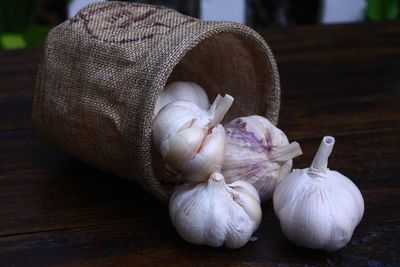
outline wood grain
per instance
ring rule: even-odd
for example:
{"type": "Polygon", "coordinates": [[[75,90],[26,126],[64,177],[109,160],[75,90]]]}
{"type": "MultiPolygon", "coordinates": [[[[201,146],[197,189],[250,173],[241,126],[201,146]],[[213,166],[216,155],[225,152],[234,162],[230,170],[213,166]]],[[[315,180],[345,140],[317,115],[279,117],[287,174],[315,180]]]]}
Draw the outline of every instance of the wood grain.
{"type": "Polygon", "coordinates": [[[400,23],[370,23],[352,25],[299,27],[281,30],[266,30],[261,33],[270,45],[276,57],[282,84],[282,106],[279,125],[291,139],[300,142],[304,155],[294,161],[296,169],[308,166],[323,136],[329,134],[336,137],[336,145],[330,160],[330,167],[352,178],[363,194],[366,206],[364,218],[356,230],[350,243],[340,251],[333,253],[304,249],[296,246],[284,238],[270,201],[263,206],[263,221],[255,235],[259,239],[237,250],[190,245],[180,238],[170,222],[167,207],[145,192],[136,184],[95,169],[77,161],[49,146],[39,139],[31,128],[30,115],[37,67],[42,52],[38,48],[0,53],[0,266],[130,266],[135,265],[160,266],[249,265],[272,266],[400,266],[400,165],[398,161],[400,157],[400,23]]]}
{"type": "Polygon", "coordinates": [[[0,131],[9,130],[22,129],[31,127],[31,119],[32,101],[38,64],[41,54],[41,50],[37,49],[25,49],[27,50],[5,51],[0,51],[0,131]]]}

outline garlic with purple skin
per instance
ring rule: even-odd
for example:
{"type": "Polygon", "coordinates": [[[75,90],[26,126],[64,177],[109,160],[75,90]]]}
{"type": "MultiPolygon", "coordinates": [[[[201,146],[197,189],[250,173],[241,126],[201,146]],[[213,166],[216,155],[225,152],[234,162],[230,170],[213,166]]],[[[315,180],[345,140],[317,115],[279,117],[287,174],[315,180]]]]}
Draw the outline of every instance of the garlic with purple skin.
{"type": "Polygon", "coordinates": [[[351,238],[354,230],[361,220],[364,212],[364,202],[361,194],[359,190],[352,181],[338,172],[327,169],[328,158],[333,148],[335,141],[333,137],[327,136],[323,139],[310,168],[293,170],[278,186],[275,191],[273,198],[274,209],[276,214],[280,221],[281,227],[286,237],[293,242],[299,245],[314,249],[323,249],[327,251],[335,251],[345,246],[351,238]]]}
{"type": "Polygon", "coordinates": [[[186,183],[178,187],[171,197],[169,203],[169,211],[172,222],[181,237],[190,243],[206,245],[217,247],[224,245],[229,248],[238,248],[243,246],[250,240],[253,233],[258,227],[261,221],[262,214],[259,197],[257,191],[249,184],[243,181],[237,181],[227,185],[223,176],[219,173],[213,173],[205,183],[186,183]]]}
{"type": "Polygon", "coordinates": [[[262,202],[271,199],[274,191],[277,185],[290,171],[292,167],[292,158],[302,154],[299,144],[295,142],[290,143],[284,133],[265,118],[260,116],[255,115],[251,116],[238,118],[233,120],[225,126],[227,137],[225,148],[224,162],[222,168],[222,173],[228,182],[232,182],[238,180],[242,180],[250,183],[256,188],[260,196],[262,202]]]}

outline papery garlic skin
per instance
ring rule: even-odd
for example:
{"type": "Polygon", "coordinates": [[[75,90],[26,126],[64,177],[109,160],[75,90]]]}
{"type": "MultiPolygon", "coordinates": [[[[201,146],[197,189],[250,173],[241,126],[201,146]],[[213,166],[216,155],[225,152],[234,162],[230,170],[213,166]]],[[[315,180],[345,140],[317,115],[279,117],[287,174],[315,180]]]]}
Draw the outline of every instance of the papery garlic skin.
{"type": "Polygon", "coordinates": [[[322,142],[319,150],[310,168],[300,170],[296,169],[285,178],[276,188],[273,198],[274,209],[286,237],[293,242],[299,245],[314,249],[323,249],[327,251],[335,251],[345,246],[350,240],[354,230],[361,220],[364,212],[364,202],[361,194],[359,190],[352,181],[338,172],[327,169],[327,161],[328,157],[331,152],[334,142],[333,137],[325,137],[322,142]]]}
{"type": "Polygon", "coordinates": [[[170,83],[166,86],[160,94],[155,104],[154,113],[155,117],[161,109],[165,106],[172,102],[179,101],[185,101],[195,103],[200,109],[208,110],[209,106],[210,106],[208,98],[206,93],[204,89],[199,85],[193,82],[178,81],[170,83]]]}
{"type": "Polygon", "coordinates": [[[191,243],[219,247],[224,245],[229,248],[239,248],[246,244],[250,239],[254,231],[258,228],[262,215],[259,199],[255,189],[248,183],[241,181],[230,184],[226,184],[223,176],[219,173],[213,173],[207,183],[186,183],[180,186],[172,195],[169,202],[169,210],[171,219],[173,224],[182,238],[191,243]]]}
{"type": "Polygon", "coordinates": [[[292,158],[302,154],[300,147],[296,141],[290,144],[285,134],[266,119],[267,118],[255,115],[235,119],[226,125],[227,141],[225,148],[225,153],[222,173],[228,182],[232,182],[238,180],[243,180],[252,184],[257,190],[260,196],[262,202],[271,199],[274,191],[277,185],[290,171],[292,167],[292,158]]]}

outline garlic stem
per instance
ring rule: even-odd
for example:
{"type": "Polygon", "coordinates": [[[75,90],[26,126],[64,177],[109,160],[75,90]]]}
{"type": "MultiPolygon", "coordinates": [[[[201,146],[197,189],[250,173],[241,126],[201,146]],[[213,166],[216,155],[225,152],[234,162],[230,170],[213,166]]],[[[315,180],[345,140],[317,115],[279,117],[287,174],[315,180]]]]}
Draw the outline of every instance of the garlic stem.
{"type": "Polygon", "coordinates": [[[325,174],[327,170],[328,159],[332,151],[335,141],[334,137],[330,136],[325,136],[321,142],[321,143],[317,152],[309,169],[308,172],[312,177],[319,177],[322,175],[320,174],[325,174]]]}
{"type": "Polygon", "coordinates": [[[223,97],[220,95],[217,96],[215,100],[211,106],[209,110],[210,111],[214,113],[212,117],[212,119],[209,124],[209,128],[211,128],[220,123],[231,106],[234,100],[234,98],[227,94],[223,97]]]}
{"type": "Polygon", "coordinates": [[[211,174],[210,179],[215,182],[223,182],[224,180],[224,178],[222,174],[217,172],[215,172],[211,174]]]}
{"type": "Polygon", "coordinates": [[[273,148],[269,154],[269,159],[280,164],[283,164],[288,161],[294,158],[303,154],[299,144],[297,142],[293,142],[287,145],[274,148],[273,148]]]}

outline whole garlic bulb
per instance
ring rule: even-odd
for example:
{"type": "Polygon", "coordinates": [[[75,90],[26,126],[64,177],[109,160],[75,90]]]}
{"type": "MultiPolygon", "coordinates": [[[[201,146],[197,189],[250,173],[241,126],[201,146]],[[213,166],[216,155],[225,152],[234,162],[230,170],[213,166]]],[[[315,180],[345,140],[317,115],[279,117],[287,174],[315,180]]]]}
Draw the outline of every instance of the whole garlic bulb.
{"type": "Polygon", "coordinates": [[[213,173],[209,178],[208,182],[195,184],[193,183],[186,183],[180,186],[173,194],[169,202],[169,210],[171,219],[173,224],[182,238],[191,243],[207,245],[214,247],[218,247],[224,245],[229,248],[239,248],[246,244],[250,239],[254,231],[258,228],[262,215],[259,198],[256,190],[249,184],[243,181],[238,181],[230,184],[226,184],[223,176],[219,173],[213,173]]]}
{"type": "Polygon", "coordinates": [[[222,98],[219,94],[214,102],[208,110],[203,110],[193,103],[184,101],[176,101],[169,104],[160,110],[153,122],[153,142],[155,146],[160,152],[168,166],[174,170],[180,172],[187,180],[194,181],[204,181],[210,176],[212,172],[219,171],[222,164],[226,136],[222,126],[216,126],[221,121],[233,102],[233,98],[227,94],[222,98]]]}
{"type": "Polygon", "coordinates": [[[222,168],[222,173],[228,182],[232,182],[238,180],[243,180],[248,182],[256,188],[260,196],[262,202],[270,199],[277,185],[290,171],[292,167],[292,158],[303,154],[297,142],[290,143],[284,133],[265,118],[260,116],[255,115],[251,116],[238,118],[233,120],[225,126],[227,135],[227,141],[225,147],[225,151],[224,162],[222,168]]]}
{"type": "Polygon", "coordinates": [[[364,211],[364,202],[361,194],[359,190],[352,181],[338,172],[327,169],[327,161],[333,147],[335,141],[333,137],[328,136],[323,138],[322,142],[310,168],[300,170],[296,169],[285,178],[278,186],[275,191],[273,198],[274,209],[276,214],[280,221],[281,226],[284,233],[288,239],[299,245],[314,249],[323,249],[329,251],[335,251],[345,246],[350,240],[354,230],[362,218],[364,211]]]}
{"type": "Polygon", "coordinates": [[[179,101],[185,101],[195,103],[199,107],[204,110],[208,110],[209,106],[210,106],[208,98],[206,93],[202,87],[194,82],[177,81],[171,83],[166,86],[160,94],[155,104],[154,113],[155,117],[161,109],[168,104],[172,102],[179,101]]]}

